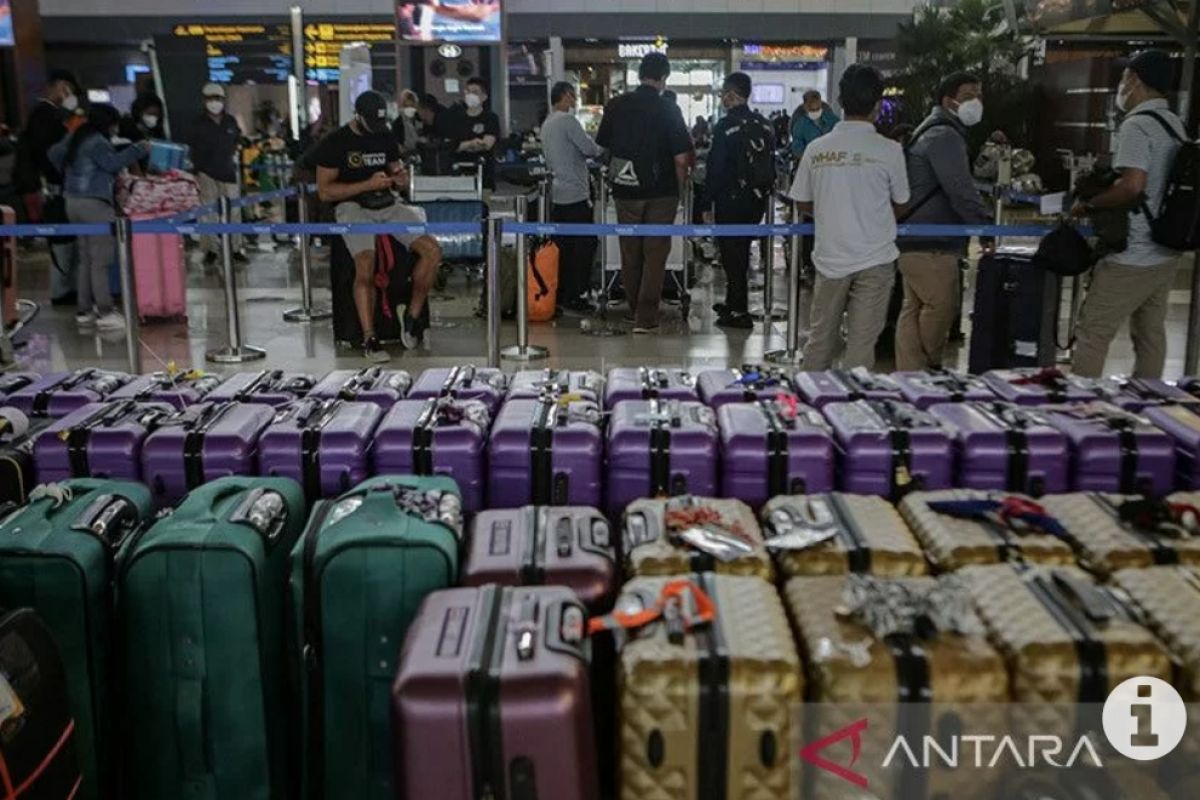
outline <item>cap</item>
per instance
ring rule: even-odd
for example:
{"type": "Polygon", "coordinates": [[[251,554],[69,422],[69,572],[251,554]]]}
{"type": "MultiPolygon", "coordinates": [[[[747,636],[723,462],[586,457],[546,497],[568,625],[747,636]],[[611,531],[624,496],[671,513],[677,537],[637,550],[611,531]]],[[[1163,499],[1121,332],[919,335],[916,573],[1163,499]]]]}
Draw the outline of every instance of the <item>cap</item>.
{"type": "Polygon", "coordinates": [[[385,129],[387,124],[387,100],[381,93],[373,90],[366,90],[355,99],[355,111],[369,128],[376,131],[385,129]]]}
{"type": "Polygon", "coordinates": [[[210,82],[205,85],[202,90],[202,96],[206,98],[214,97],[224,99],[226,96],[226,92],[223,86],[219,84],[210,82]]]}
{"type": "Polygon", "coordinates": [[[1174,77],[1174,68],[1171,58],[1167,52],[1157,49],[1149,49],[1138,53],[1127,63],[1127,68],[1136,75],[1147,86],[1154,91],[1164,94],[1170,91],[1174,77]]]}

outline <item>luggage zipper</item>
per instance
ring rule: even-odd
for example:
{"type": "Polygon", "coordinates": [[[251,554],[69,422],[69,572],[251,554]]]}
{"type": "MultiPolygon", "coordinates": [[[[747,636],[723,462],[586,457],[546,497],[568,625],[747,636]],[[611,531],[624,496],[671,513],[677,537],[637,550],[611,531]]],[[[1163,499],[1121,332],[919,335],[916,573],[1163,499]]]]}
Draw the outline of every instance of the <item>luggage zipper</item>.
{"type": "Polygon", "coordinates": [[[307,746],[309,770],[309,796],[315,800],[322,800],[325,795],[324,759],[324,744],[325,709],[323,665],[323,624],[320,588],[317,584],[315,561],[319,533],[323,524],[336,503],[332,501],[326,501],[318,504],[304,534],[302,570],[303,578],[303,641],[301,649],[304,666],[308,674],[308,716],[307,746]]]}
{"type": "Polygon", "coordinates": [[[865,574],[871,571],[872,552],[869,543],[842,496],[834,492],[825,496],[835,519],[837,536],[845,551],[848,570],[852,573],[865,574]]]}
{"type": "Polygon", "coordinates": [[[47,414],[49,404],[55,391],[62,389],[72,389],[80,383],[93,377],[96,371],[90,368],[62,376],[53,383],[36,394],[31,402],[31,413],[35,416],[43,416],[47,414]]]}
{"type": "Polygon", "coordinates": [[[414,474],[418,476],[433,476],[433,428],[435,424],[437,411],[440,402],[439,398],[430,398],[426,403],[414,426],[411,447],[411,460],[414,474]]]}
{"type": "Polygon", "coordinates": [[[522,586],[539,586],[545,583],[546,575],[545,568],[547,539],[545,531],[549,508],[540,506],[530,506],[525,509],[527,531],[520,575],[522,586]]]}
{"type": "Polygon", "coordinates": [[[1162,541],[1160,537],[1153,533],[1145,531],[1131,522],[1126,522],[1121,519],[1119,510],[1107,497],[1099,493],[1090,493],[1092,500],[1122,528],[1150,550],[1155,565],[1174,565],[1179,564],[1179,553],[1175,548],[1162,541]]]}
{"type": "Polygon", "coordinates": [[[183,457],[186,487],[190,490],[194,489],[206,482],[203,464],[203,446],[208,432],[233,408],[233,404],[209,405],[192,422],[192,428],[185,433],[183,457]]]}
{"type": "Polygon", "coordinates": [[[530,430],[531,453],[530,458],[532,503],[539,505],[548,505],[560,502],[555,496],[552,459],[553,435],[557,406],[556,402],[550,397],[543,396],[539,401],[537,412],[530,430]]]}
{"type": "Polygon", "coordinates": [[[319,402],[314,406],[306,417],[296,420],[300,428],[301,446],[301,466],[304,492],[309,501],[314,501],[322,496],[320,461],[320,445],[323,429],[342,408],[342,400],[319,402]]]}
{"type": "Polygon", "coordinates": [[[715,615],[711,624],[692,630],[698,652],[697,675],[699,687],[697,753],[697,800],[725,800],[727,793],[729,745],[730,704],[729,691],[730,659],[722,628],[716,576],[712,573],[703,573],[696,576],[696,581],[713,602],[715,615]]]}
{"type": "Polygon", "coordinates": [[[507,796],[500,712],[500,675],[506,641],[507,626],[504,622],[512,601],[512,592],[493,585],[480,589],[480,624],[475,627],[476,646],[470,657],[464,686],[467,730],[474,800],[503,800],[507,796]]]}
{"type": "Polygon", "coordinates": [[[1073,640],[1080,669],[1078,703],[1103,703],[1108,693],[1108,677],[1107,654],[1104,642],[1093,635],[1093,626],[1055,584],[1060,578],[1056,574],[1053,581],[1043,573],[1037,571],[1031,576],[1027,575],[1029,567],[1018,567],[1017,572],[1025,578],[1025,582],[1031,592],[1061,627],[1073,640]]]}

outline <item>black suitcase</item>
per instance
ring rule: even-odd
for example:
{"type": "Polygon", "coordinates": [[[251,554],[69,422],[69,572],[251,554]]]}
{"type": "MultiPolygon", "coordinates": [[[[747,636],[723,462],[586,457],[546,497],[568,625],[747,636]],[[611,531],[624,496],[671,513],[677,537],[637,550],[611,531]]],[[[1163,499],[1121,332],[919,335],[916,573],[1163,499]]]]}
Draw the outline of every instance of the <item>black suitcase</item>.
{"type": "MultiPolygon", "coordinates": [[[[411,296],[414,259],[406,247],[392,237],[382,234],[376,237],[376,286],[385,285],[387,290],[376,293],[376,336],[384,343],[400,341],[400,321],[395,312],[396,305],[407,303],[411,296]]],[[[353,260],[341,236],[332,236],[331,241],[331,284],[333,323],[335,340],[340,346],[361,347],[363,335],[353,297],[355,272],[353,260]]]]}
{"type": "Polygon", "coordinates": [[[976,280],[969,360],[969,373],[980,374],[995,369],[1054,366],[1057,354],[1056,339],[1061,286],[1057,275],[1034,266],[1032,248],[1004,247],[980,259],[976,280]]]}
{"type": "Polygon", "coordinates": [[[0,409],[0,505],[7,503],[24,505],[35,482],[33,447],[38,435],[54,421],[47,419],[34,419],[30,420],[14,419],[5,413],[9,409],[0,409]]]}

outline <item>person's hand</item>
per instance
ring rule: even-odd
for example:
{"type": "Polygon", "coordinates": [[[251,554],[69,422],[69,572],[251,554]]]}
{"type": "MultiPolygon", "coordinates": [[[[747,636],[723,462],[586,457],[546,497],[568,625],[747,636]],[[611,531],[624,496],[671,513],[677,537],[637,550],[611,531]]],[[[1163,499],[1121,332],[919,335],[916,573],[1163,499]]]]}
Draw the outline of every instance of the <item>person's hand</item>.
{"type": "Polygon", "coordinates": [[[393,183],[393,177],[387,173],[381,171],[373,174],[367,181],[369,191],[379,191],[392,189],[393,183]]]}
{"type": "Polygon", "coordinates": [[[398,190],[404,191],[408,188],[410,181],[410,175],[407,169],[402,164],[396,173],[393,174],[392,179],[393,186],[398,190]]]}
{"type": "Polygon", "coordinates": [[[705,225],[710,225],[714,224],[715,220],[715,215],[713,211],[704,211],[702,214],[702,219],[705,225]]]}
{"type": "Polygon", "coordinates": [[[1075,218],[1079,218],[1086,217],[1090,214],[1092,210],[1085,201],[1077,200],[1072,207],[1070,211],[1070,215],[1075,218]]]}

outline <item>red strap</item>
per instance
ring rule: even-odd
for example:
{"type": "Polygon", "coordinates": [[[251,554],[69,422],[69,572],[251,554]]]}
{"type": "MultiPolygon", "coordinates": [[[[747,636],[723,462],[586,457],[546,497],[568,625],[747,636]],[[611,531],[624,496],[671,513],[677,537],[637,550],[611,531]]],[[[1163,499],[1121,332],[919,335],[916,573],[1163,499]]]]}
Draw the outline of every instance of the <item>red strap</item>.
{"type": "Polygon", "coordinates": [[[1029,385],[1048,386],[1055,385],[1065,380],[1066,376],[1062,371],[1056,368],[1045,368],[1036,373],[1016,378],[1010,380],[1010,384],[1016,386],[1029,385]]]}
{"type": "Polygon", "coordinates": [[[384,234],[376,235],[375,242],[376,246],[376,269],[374,275],[374,282],[377,289],[385,293],[384,301],[381,305],[384,317],[391,320],[394,315],[391,303],[387,300],[386,291],[390,283],[390,273],[395,265],[395,256],[391,236],[384,234]]]}
{"type": "Polygon", "coordinates": [[[1195,522],[1200,524],[1200,507],[1191,504],[1179,503],[1168,504],[1172,514],[1177,522],[1183,523],[1184,519],[1187,514],[1192,514],[1195,522]]]}
{"type": "Polygon", "coordinates": [[[72,718],[62,733],[59,739],[38,765],[25,779],[20,785],[14,788],[3,755],[0,753],[0,780],[3,784],[6,793],[5,800],[16,800],[25,793],[55,759],[64,746],[70,740],[76,724],[72,718]]]}
{"type": "Polygon", "coordinates": [[[797,397],[793,394],[785,392],[779,392],[776,397],[777,406],[779,407],[781,416],[785,419],[796,419],[799,415],[799,402],[797,397]]]}
{"type": "Polygon", "coordinates": [[[615,629],[636,630],[652,623],[663,617],[668,606],[672,600],[683,600],[685,595],[690,593],[694,603],[695,613],[683,619],[685,628],[689,629],[712,622],[715,617],[715,605],[710,597],[696,584],[686,579],[677,579],[668,582],[663,588],[655,604],[638,612],[630,614],[618,610],[609,615],[593,618],[589,621],[588,632],[590,636],[604,631],[615,629]]]}

